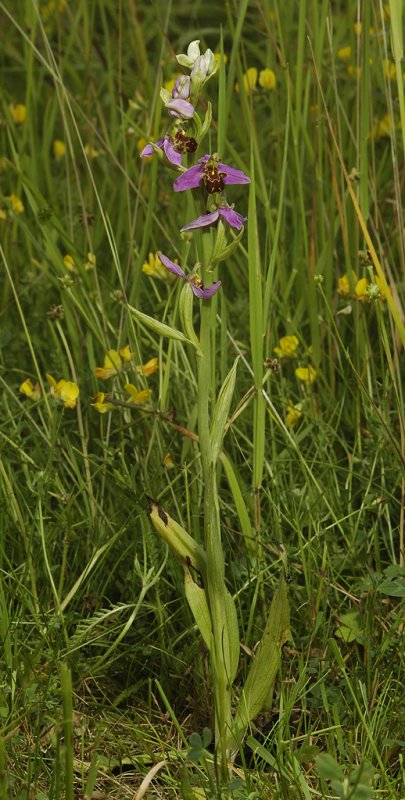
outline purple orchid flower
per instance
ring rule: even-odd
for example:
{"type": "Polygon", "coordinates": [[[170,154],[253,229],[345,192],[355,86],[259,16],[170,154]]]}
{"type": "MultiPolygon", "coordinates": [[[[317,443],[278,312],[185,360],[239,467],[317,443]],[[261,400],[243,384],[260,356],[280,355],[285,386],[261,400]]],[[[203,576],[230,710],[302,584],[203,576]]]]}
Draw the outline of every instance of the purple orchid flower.
{"type": "Polygon", "coordinates": [[[220,192],[224,190],[224,186],[230,184],[245,184],[250,183],[250,179],[246,174],[239,170],[220,162],[213,156],[207,154],[199,159],[198,163],[185,171],[175,180],[173,187],[175,192],[196,188],[203,184],[209,194],[220,192]]]}
{"type": "Polygon", "coordinates": [[[208,299],[214,295],[219,289],[221,285],[221,281],[217,281],[205,289],[199,277],[195,275],[191,277],[186,275],[179,265],[170,260],[170,259],[160,252],[158,252],[157,255],[164,266],[173,274],[185,281],[190,285],[195,296],[201,299],[208,299]]]}
{"type": "Polygon", "coordinates": [[[247,218],[238,213],[228,206],[218,208],[212,212],[200,216],[180,229],[182,231],[192,230],[198,228],[213,225],[219,218],[232,227],[241,230],[247,218]]]}
{"type": "Polygon", "coordinates": [[[167,101],[165,105],[171,115],[178,118],[187,119],[191,119],[194,114],[194,106],[189,102],[191,85],[190,77],[184,75],[179,77],[176,81],[172,91],[172,99],[167,101]]]}
{"type": "Polygon", "coordinates": [[[187,101],[180,98],[175,98],[165,103],[165,106],[168,110],[171,115],[177,118],[184,119],[191,119],[194,114],[194,106],[187,101]]]}
{"type": "MultiPolygon", "coordinates": [[[[169,162],[177,166],[181,166],[182,162],[182,155],[175,150],[172,137],[165,135],[164,138],[154,143],[155,147],[158,147],[163,150],[169,162]]],[[[151,143],[150,143],[145,146],[140,154],[140,157],[145,158],[153,155],[155,151],[151,143]]]]}

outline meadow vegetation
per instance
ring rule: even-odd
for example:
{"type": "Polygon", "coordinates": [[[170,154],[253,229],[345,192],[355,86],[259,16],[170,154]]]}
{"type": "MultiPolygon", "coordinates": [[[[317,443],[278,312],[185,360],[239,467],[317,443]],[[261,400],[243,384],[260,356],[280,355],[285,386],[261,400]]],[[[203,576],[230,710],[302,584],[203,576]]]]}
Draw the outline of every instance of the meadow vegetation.
{"type": "Polygon", "coordinates": [[[161,0],[0,0],[0,252],[1,274],[0,331],[0,567],[0,800],[56,800],[157,797],[267,799],[318,798],[404,798],[405,682],[403,641],[405,448],[404,383],[405,219],[402,205],[405,145],[402,1],[227,0],[223,3],[161,0]],[[216,448],[215,479],[226,583],[237,612],[240,648],[231,706],[235,712],[281,576],[288,589],[290,628],[263,711],[248,723],[225,780],[214,754],[216,693],[212,665],[185,596],[184,573],[192,592],[204,587],[194,563],[178,560],[150,523],[150,497],[202,546],[207,505],[201,412],[198,328],[203,314],[211,324],[210,367],[204,378],[212,406],[234,364],[232,389],[216,448]],[[250,184],[229,186],[228,200],[247,221],[239,242],[213,275],[223,283],[211,301],[192,296],[186,337],[182,289],[192,287],[169,272],[156,254],[161,251],[189,273],[213,232],[178,231],[196,216],[197,192],[173,192],[175,173],[158,154],[140,158],[147,143],[162,140],[169,118],[159,95],[162,85],[171,94],[176,79],[187,72],[174,58],[196,40],[214,52],[217,71],[206,84],[197,109],[202,119],[212,103],[212,123],[186,165],[211,152],[250,178],[250,184]]]}

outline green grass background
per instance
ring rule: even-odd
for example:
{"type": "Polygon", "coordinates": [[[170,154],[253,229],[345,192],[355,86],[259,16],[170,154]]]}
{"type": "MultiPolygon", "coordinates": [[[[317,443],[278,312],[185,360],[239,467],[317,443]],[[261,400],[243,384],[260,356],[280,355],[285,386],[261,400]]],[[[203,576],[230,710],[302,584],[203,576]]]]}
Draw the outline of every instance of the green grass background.
{"type": "MultiPolygon", "coordinates": [[[[184,737],[213,724],[208,662],[184,599],[181,571],[151,530],[145,495],[156,497],[200,541],[202,488],[196,442],[166,423],[168,419],[196,431],[195,356],[185,345],[161,338],[135,320],[125,303],[178,328],[178,287],[147,278],[141,268],[149,253],[159,249],[183,263],[195,260],[193,244],[179,238],[178,228],[191,218],[188,198],[172,193],[173,173],[139,159],[139,140],[165,132],[159,92],[161,83],[179,74],[174,57],[194,39],[218,52],[222,32],[227,74],[218,108],[218,77],[206,86],[214,111],[214,127],[198,154],[218,150],[224,160],[256,177],[249,224],[242,245],[220,269],[223,290],[218,298],[216,348],[218,390],[236,355],[241,355],[230,426],[224,445],[229,467],[220,474],[220,498],[228,584],[236,600],[243,646],[240,686],[261,633],[281,563],[280,542],[289,556],[292,636],[266,717],[257,722],[235,773],[242,781],[228,791],[240,797],[309,798],[336,795],[314,766],[315,752],[326,752],[338,761],[347,776],[362,761],[372,762],[376,798],[404,798],[402,754],[405,728],[403,643],[404,505],[403,303],[404,299],[404,85],[400,67],[401,3],[244,0],[240,3],[85,0],[0,2],[0,207],[1,273],[0,560],[1,714],[0,798],[131,797],[155,762],[166,760],[148,790],[156,796],[186,796],[194,784],[215,795],[208,771],[185,763],[184,737]],[[138,365],[158,355],[161,369],[146,382],[153,392],[148,410],[117,409],[101,417],[90,404],[96,392],[112,387],[93,376],[108,350],[129,343],[138,365]],[[337,294],[339,276],[370,278],[364,224],[392,293],[391,311],[386,301],[363,303],[337,294]],[[49,397],[45,372],[80,384],[80,402],[75,410],[65,409],[49,397]],[[296,360],[283,359],[278,373],[263,366],[284,334],[301,340],[296,360]],[[242,74],[250,67],[274,70],[276,89],[244,92],[242,74]],[[292,431],[283,424],[289,403],[302,403],[303,417],[292,431]],[[294,369],[310,363],[317,369],[317,382],[305,389],[294,369]],[[262,273],[259,290],[248,299],[252,250],[262,273]],[[46,393],[35,403],[18,391],[27,376],[46,393]],[[24,124],[13,122],[9,103],[23,103],[28,110],[24,124]],[[252,387],[263,387],[263,413],[255,416],[252,387]],[[397,57],[398,81],[388,79],[383,62],[397,57]],[[372,136],[373,126],[387,117],[391,135],[372,136]],[[8,198],[12,193],[24,201],[24,213],[13,213],[8,198]],[[58,161],[52,152],[55,138],[66,143],[66,155],[58,161]],[[97,255],[96,269],[83,269],[89,251],[97,255]],[[65,269],[66,253],[80,265],[74,274],[65,269]],[[350,61],[342,61],[337,51],[351,45],[350,61]],[[48,314],[62,304],[64,318],[48,314]],[[163,465],[169,452],[175,467],[163,465]]],[[[248,192],[236,185],[228,195],[241,214],[248,211],[248,192]]]]}

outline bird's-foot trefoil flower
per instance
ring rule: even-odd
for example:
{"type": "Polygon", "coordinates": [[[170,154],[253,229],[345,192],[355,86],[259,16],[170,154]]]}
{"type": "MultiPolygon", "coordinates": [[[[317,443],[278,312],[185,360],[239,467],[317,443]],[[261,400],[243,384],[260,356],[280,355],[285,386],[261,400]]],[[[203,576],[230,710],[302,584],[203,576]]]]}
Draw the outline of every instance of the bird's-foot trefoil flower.
{"type": "Polygon", "coordinates": [[[293,404],[294,403],[288,403],[287,412],[284,420],[286,427],[291,429],[295,427],[302,417],[303,413],[302,408],[303,408],[302,403],[293,404]]]}
{"type": "Polygon", "coordinates": [[[51,394],[57,399],[63,402],[65,408],[75,409],[78,397],[80,392],[79,388],[75,382],[69,381],[63,379],[56,381],[54,377],[49,374],[45,375],[51,387],[51,394]]]}
{"type": "Polygon", "coordinates": [[[148,401],[151,394],[153,390],[147,389],[139,390],[134,385],[130,384],[125,384],[124,389],[130,394],[129,402],[133,403],[136,405],[144,405],[148,401]]]}
{"type": "Polygon", "coordinates": [[[146,364],[136,366],[136,373],[146,377],[155,373],[159,368],[159,361],[157,357],[153,357],[153,358],[149,360],[146,364]]]}
{"type": "Polygon", "coordinates": [[[116,375],[123,368],[123,362],[130,362],[132,355],[128,344],[118,352],[113,349],[109,350],[105,356],[103,367],[96,367],[95,372],[95,376],[102,379],[107,379],[116,375]]]}
{"type": "Polygon", "coordinates": [[[229,206],[221,206],[213,211],[200,216],[180,229],[182,232],[199,228],[213,225],[220,219],[231,227],[241,230],[246,222],[247,218],[235,211],[229,206]]]}
{"type": "Polygon", "coordinates": [[[315,369],[312,365],[305,367],[299,367],[295,370],[295,374],[298,379],[306,385],[308,386],[312,385],[315,381],[317,376],[317,373],[315,369]]]}
{"type": "Polygon", "coordinates": [[[178,192],[203,186],[209,194],[223,192],[225,185],[236,184],[245,184],[250,183],[250,178],[240,170],[234,168],[219,161],[219,157],[215,154],[213,155],[207,154],[199,159],[198,163],[185,171],[175,181],[173,187],[176,192],[178,192]]]}
{"type": "Polygon", "coordinates": [[[221,281],[214,282],[211,286],[204,288],[203,284],[198,275],[194,274],[187,276],[178,264],[176,264],[159,251],[158,255],[163,265],[173,274],[185,281],[189,284],[195,296],[201,299],[208,299],[214,295],[219,289],[221,285],[221,281]]]}
{"type": "Polygon", "coordinates": [[[115,407],[104,398],[109,396],[102,392],[99,392],[94,396],[93,401],[94,401],[91,406],[95,407],[98,412],[102,414],[106,413],[107,411],[111,410],[115,407]]]}
{"type": "Polygon", "coordinates": [[[291,358],[295,357],[297,349],[299,345],[299,340],[297,336],[293,335],[288,335],[283,337],[279,341],[279,345],[273,348],[274,353],[280,358],[291,358]]]}
{"type": "Polygon", "coordinates": [[[34,385],[31,380],[27,377],[20,386],[19,391],[34,401],[39,400],[41,395],[40,386],[38,382],[34,385]]]}
{"type": "Polygon", "coordinates": [[[17,215],[22,214],[24,211],[24,205],[20,198],[17,196],[13,194],[12,194],[8,196],[7,195],[5,199],[9,201],[12,211],[17,215]]]}
{"type": "Polygon", "coordinates": [[[17,125],[21,125],[25,122],[27,114],[27,107],[23,104],[15,104],[11,103],[8,107],[9,113],[13,120],[17,125]]]}

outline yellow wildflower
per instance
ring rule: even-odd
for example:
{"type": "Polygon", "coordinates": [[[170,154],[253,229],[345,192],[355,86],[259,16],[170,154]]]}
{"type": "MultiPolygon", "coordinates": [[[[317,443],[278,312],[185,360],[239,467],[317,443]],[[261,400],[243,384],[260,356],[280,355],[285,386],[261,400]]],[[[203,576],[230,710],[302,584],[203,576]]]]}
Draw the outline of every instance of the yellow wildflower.
{"type": "Polygon", "coordinates": [[[293,405],[292,403],[288,403],[287,412],[284,421],[287,428],[294,428],[302,417],[302,404],[300,403],[293,405]]]}
{"type": "Polygon", "coordinates": [[[90,405],[96,408],[99,413],[103,414],[110,410],[114,407],[112,404],[105,400],[106,395],[102,392],[100,392],[95,395],[93,399],[95,401],[90,405]]]}
{"type": "Polygon", "coordinates": [[[101,154],[101,152],[92,147],[89,143],[84,146],[84,152],[88,159],[93,159],[98,158],[101,154]]]}
{"type": "Polygon", "coordinates": [[[10,195],[5,198],[10,201],[11,207],[14,212],[14,213],[18,215],[23,213],[24,211],[24,207],[23,203],[19,197],[13,194],[10,195]]]}
{"type": "Polygon", "coordinates": [[[75,382],[69,381],[63,379],[56,381],[50,374],[46,374],[46,377],[51,386],[51,394],[64,403],[65,408],[75,409],[78,397],[80,392],[79,388],[75,382]]]}
{"type": "Polygon", "coordinates": [[[169,283],[175,280],[175,276],[168,270],[164,267],[159,258],[157,254],[149,253],[148,260],[143,264],[142,268],[142,272],[151,277],[159,279],[169,283]]]}
{"type": "MultiPolygon", "coordinates": [[[[258,71],[256,67],[251,67],[242,75],[243,85],[246,93],[249,94],[253,92],[256,86],[258,78],[258,71]]],[[[238,93],[240,90],[239,83],[235,83],[235,89],[238,93]]]]}
{"type": "Polygon", "coordinates": [[[259,85],[265,89],[269,90],[273,90],[276,86],[276,76],[273,70],[267,68],[260,71],[259,76],[259,85]]]}
{"type": "Polygon", "coordinates": [[[295,352],[299,344],[299,339],[294,335],[283,336],[279,341],[279,346],[273,348],[274,353],[279,357],[282,358],[288,357],[289,358],[295,357],[295,352]]]}
{"type": "Polygon", "coordinates": [[[25,104],[9,104],[8,108],[10,115],[15,123],[18,125],[20,125],[24,123],[26,119],[27,110],[25,104]]]}
{"type": "Polygon", "coordinates": [[[145,364],[136,366],[136,371],[138,375],[148,376],[154,374],[159,368],[159,362],[157,357],[151,359],[145,364]]]}
{"type": "Polygon", "coordinates": [[[58,161],[64,157],[65,156],[66,148],[65,143],[61,140],[55,139],[52,146],[53,150],[53,154],[56,160],[58,161]]]}
{"type": "Polygon", "coordinates": [[[175,467],[175,464],[172,457],[170,453],[166,453],[163,460],[163,464],[167,469],[171,469],[175,467]]]}
{"type": "Polygon", "coordinates": [[[25,379],[19,388],[19,391],[28,397],[33,400],[39,400],[41,394],[40,387],[38,382],[34,385],[30,379],[25,379]]]}
{"type": "Polygon", "coordinates": [[[367,293],[368,281],[366,278],[362,278],[356,282],[354,292],[355,298],[362,302],[367,302],[369,298],[367,293]]]}
{"type": "Polygon", "coordinates": [[[382,63],[383,67],[383,75],[391,81],[396,81],[396,64],[388,59],[383,59],[382,63]]]}
{"type": "Polygon", "coordinates": [[[126,345],[126,346],[120,349],[119,353],[121,357],[124,361],[129,362],[132,358],[132,353],[129,345],[126,345]]]}
{"type": "Polygon", "coordinates": [[[356,65],[348,65],[347,68],[347,72],[350,76],[355,78],[359,78],[361,73],[361,68],[356,65]]]}
{"type": "Polygon", "coordinates": [[[352,50],[351,46],[344,46],[337,51],[337,57],[341,60],[345,62],[350,60],[352,54],[352,50]]]}
{"type": "Polygon", "coordinates": [[[146,403],[151,395],[152,391],[149,389],[138,390],[134,385],[130,384],[125,384],[124,388],[130,395],[130,401],[136,405],[142,405],[146,403]]]}
{"type": "Polygon", "coordinates": [[[118,351],[114,349],[110,349],[105,356],[103,367],[97,367],[95,370],[95,376],[104,379],[114,376],[123,368],[123,360],[127,362],[131,360],[132,356],[129,345],[128,345],[118,351]]]}
{"type": "Polygon", "coordinates": [[[65,267],[70,271],[74,272],[75,270],[76,272],[75,262],[72,256],[68,254],[66,254],[63,259],[65,267]]]}
{"type": "Polygon", "coordinates": [[[298,367],[295,371],[296,377],[301,381],[307,385],[313,384],[316,379],[317,374],[315,368],[310,365],[307,367],[298,367]]]}
{"type": "Polygon", "coordinates": [[[362,23],[358,22],[355,22],[353,26],[354,33],[359,36],[362,32],[362,23]]]}
{"type": "Polygon", "coordinates": [[[0,208],[0,220],[5,220],[7,217],[7,213],[4,209],[0,208]]]}
{"type": "Polygon", "coordinates": [[[92,269],[96,266],[96,256],[94,253],[88,252],[87,255],[87,259],[84,264],[84,268],[87,272],[88,271],[92,269]]]}
{"type": "Polygon", "coordinates": [[[390,137],[392,133],[393,129],[392,119],[388,113],[385,116],[375,122],[371,130],[370,135],[371,139],[375,140],[384,137],[390,137]]]}
{"type": "Polygon", "coordinates": [[[349,297],[351,294],[349,279],[347,273],[346,273],[338,279],[338,294],[344,297],[349,297]]]}

